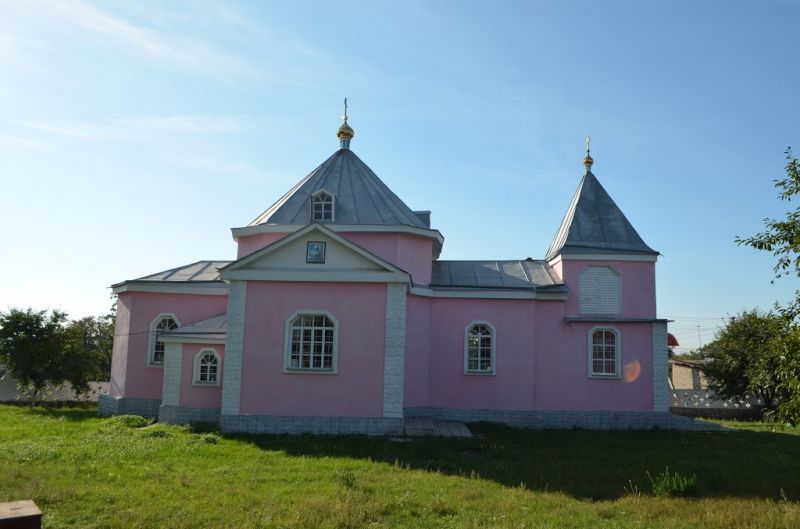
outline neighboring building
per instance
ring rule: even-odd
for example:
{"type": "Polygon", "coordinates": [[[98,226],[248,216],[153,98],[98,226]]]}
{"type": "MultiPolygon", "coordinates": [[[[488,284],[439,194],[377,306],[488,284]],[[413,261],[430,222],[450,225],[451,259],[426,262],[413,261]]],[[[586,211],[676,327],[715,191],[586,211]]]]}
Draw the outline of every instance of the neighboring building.
{"type": "MultiPolygon", "coordinates": [[[[402,432],[404,417],[416,414],[463,421],[498,421],[521,426],[611,428],[673,427],[689,420],[670,416],[667,380],[667,321],[656,317],[655,268],[658,253],[646,245],[594,175],[587,147],[586,169],[564,219],[544,259],[453,261],[439,259],[445,238],[430,225],[430,211],[413,211],[349,148],[353,134],[346,118],[338,133],[341,148],[248,225],[231,229],[239,250],[233,261],[201,261],[112,286],[119,297],[110,392],[101,398],[101,414],[134,413],[159,417],[163,422],[218,421],[224,431],[385,434],[402,432]]],[[[484,218],[476,242],[491,235],[492,226],[484,218]]],[[[472,210],[465,208],[464,223],[472,221],[472,210]]]]}
{"type": "Polygon", "coordinates": [[[703,362],[671,358],[669,362],[670,408],[671,413],[692,417],[731,418],[759,418],[763,413],[764,403],[760,398],[750,395],[742,397],[722,398],[713,391],[703,370],[703,362]]]}
{"type": "Polygon", "coordinates": [[[702,365],[698,362],[670,359],[669,362],[670,388],[680,390],[708,390],[708,383],[702,369],[702,365]]]}

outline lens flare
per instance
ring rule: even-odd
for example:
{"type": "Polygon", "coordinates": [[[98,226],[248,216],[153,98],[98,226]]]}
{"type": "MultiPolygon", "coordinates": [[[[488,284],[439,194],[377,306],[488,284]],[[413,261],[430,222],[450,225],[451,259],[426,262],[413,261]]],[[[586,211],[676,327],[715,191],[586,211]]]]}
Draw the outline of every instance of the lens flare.
{"type": "Polygon", "coordinates": [[[623,381],[630,383],[636,381],[639,377],[641,373],[641,365],[638,360],[634,360],[624,365],[623,370],[623,381]]]}

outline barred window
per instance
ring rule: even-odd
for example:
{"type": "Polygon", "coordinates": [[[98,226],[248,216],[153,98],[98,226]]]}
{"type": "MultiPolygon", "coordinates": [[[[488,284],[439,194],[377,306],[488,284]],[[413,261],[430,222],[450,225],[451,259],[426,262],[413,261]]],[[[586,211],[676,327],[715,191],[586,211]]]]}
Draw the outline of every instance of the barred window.
{"type": "Polygon", "coordinates": [[[194,381],[196,384],[211,385],[219,385],[219,370],[220,360],[218,355],[214,349],[203,349],[196,354],[194,365],[194,381]]]}
{"type": "Polygon", "coordinates": [[[609,376],[613,377],[618,376],[619,352],[619,337],[616,330],[609,328],[592,329],[590,341],[590,376],[609,376]]]}
{"type": "Polygon", "coordinates": [[[332,222],[334,218],[334,196],[324,191],[321,191],[312,196],[312,221],[321,222],[332,222]]]}
{"type": "Polygon", "coordinates": [[[287,368],[293,370],[308,370],[331,371],[335,370],[336,337],[336,321],[324,314],[306,314],[297,314],[292,320],[289,327],[288,346],[288,357],[287,368]]]}
{"type": "Polygon", "coordinates": [[[494,330],[491,325],[484,323],[474,323],[466,328],[465,345],[465,372],[472,373],[490,374],[494,373],[494,330]]]}
{"type": "Polygon", "coordinates": [[[159,340],[159,334],[178,328],[179,324],[173,316],[162,315],[151,323],[151,348],[148,362],[152,365],[163,365],[165,348],[165,343],[159,340]]]}

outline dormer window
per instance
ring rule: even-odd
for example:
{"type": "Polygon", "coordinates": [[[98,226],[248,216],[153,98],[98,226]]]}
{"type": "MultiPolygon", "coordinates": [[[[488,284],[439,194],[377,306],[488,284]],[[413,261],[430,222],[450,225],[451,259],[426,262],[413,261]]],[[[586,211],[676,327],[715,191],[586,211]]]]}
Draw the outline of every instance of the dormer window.
{"type": "Polygon", "coordinates": [[[312,209],[312,222],[333,222],[334,218],[334,196],[326,191],[320,191],[312,195],[312,201],[311,205],[312,209]]]}

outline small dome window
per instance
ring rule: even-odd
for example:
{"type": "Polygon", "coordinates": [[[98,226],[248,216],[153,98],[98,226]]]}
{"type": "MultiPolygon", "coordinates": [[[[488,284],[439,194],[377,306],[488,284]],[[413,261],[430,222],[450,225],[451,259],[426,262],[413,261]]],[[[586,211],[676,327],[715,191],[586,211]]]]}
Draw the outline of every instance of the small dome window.
{"type": "Polygon", "coordinates": [[[334,196],[326,191],[319,191],[312,195],[311,209],[312,222],[333,222],[334,218],[334,196]]]}

